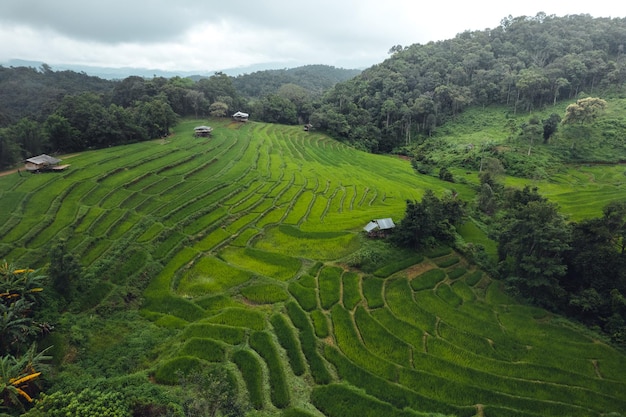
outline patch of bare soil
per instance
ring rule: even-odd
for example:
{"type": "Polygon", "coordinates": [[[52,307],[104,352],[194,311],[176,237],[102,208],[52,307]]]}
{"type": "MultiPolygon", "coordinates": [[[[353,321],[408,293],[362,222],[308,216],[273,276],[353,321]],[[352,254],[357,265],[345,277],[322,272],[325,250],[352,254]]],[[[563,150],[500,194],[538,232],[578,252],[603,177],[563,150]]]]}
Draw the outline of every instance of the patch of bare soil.
{"type": "Polygon", "coordinates": [[[420,263],[412,266],[405,270],[408,279],[412,279],[429,270],[433,268],[433,265],[430,264],[425,262],[420,263]]]}
{"type": "Polygon", "coordinates": [[[5,176],[16,173],[19,170],[17,169],[11,169],[13,170],[9,170],[0,172],[0,177],[5,176]]]}

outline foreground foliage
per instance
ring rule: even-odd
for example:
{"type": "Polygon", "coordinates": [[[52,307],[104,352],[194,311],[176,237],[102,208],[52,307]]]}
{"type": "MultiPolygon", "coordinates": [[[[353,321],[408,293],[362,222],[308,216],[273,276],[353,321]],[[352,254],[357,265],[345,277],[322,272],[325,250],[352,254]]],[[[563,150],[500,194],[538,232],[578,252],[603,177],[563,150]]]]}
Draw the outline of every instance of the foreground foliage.
{"type": "Polygon", "coordinates": [[[25,405],[32,402],[34,397],[40,390],[39,378],[45,368],[45,361],[50,358],[43,352],[38,352],[36,343],[42,335],[50,331],[51,327],[48,323],[38,322],[36,316],[41,307],[43,299],[42,294],[45,277],[33,269],[19,269],[6,262],[0,263],[0,398],[2,402],[0,409],[12,411],[23,410],[25,405]]]}
{"type": "Polygon", "coordinates": [[[226,373],[217,379],[228,382],[240,405],[250,404],[249,415],[358,415],[362,404],[391,415],[418,415],[431,412],[457,416],[492,415],[596,416],[626,410],[624,355],[598,336],[542,309],[521,305],[504,293],[502,282],[478,269],[449,247],[402,251],[384,240],[369,240],[360,230],[373,218],[402,218],[408,201],[443,201],[455,191],[458,201],[471,201],[476,194],[470,183],[454,183],[415,173],[407,161],[355,151],[321,134],[285,126],[212,120],[214,135],[210,140],[192,137],[198,119],[180,124],[170,139],[74,155],[71,169],[54,175],[1,176],[2,205],[10,210],[0,212],[0,255],[39,267],[49,265],[60,290],[68,278],[72,296],[58,305],[54,332],[45,339],[53,356],[54,371],[45,375],[47,396],[59,396],[58,408],[88,387],[96,399],[111,396],[115,404],[137,415],[183,415],[210,409],[210,394],[202,392],[203,382],[181,388],[178,372],[193,380],[193,373],[219,367],[226,373]],[[48,256],[50,247],[60,254],[53,261],[48,256]]]}

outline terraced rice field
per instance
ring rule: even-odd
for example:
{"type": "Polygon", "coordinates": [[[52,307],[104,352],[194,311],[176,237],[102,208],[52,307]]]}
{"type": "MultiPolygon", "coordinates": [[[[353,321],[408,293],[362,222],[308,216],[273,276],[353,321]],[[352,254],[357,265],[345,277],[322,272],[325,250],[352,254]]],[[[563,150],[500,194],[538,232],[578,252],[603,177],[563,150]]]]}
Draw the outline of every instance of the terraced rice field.
{"type": "MultiPolygon", "coordinates": [[[[64,173],[0,177],[0,257],[25,266],[44,266],[48,247],[60,238],[66,238],[72,251],[79,255],[87,270],[106,271],[90,296],[94,309],[119,297],[119,291],[130,282],[147,279],[142,310],[145,319],[176,331],[147,371],[158,383],[175,383],[175,371],[215,362],[225,363],[238,378],[242,392],[261,416],[418,416],[430,412],[462,416],[596,416],[611,412],[626,412],[626,355],[573,325],[540,309],[519,305],[504,294],[499,283],[467,263],[458,255],[446,250],[422,254],[399,271],[383,267],[373,276],[347,267],[341,260],[361,246],[361,228],[374,217],[402,218],[406,199],[419,199],[427,187],[440,194],[451,185],[431,177],[415,175],[407,161],[358,152],[315,132],[304,132],[299,128],[254,123],[238,124],[212,121],[214,138],[192,138],[195,120],[179,124],[176,134],[166,140],[87,152],[65,160],[72,167],[64,173]]],[[[465,199],[472,199],[473,191],[462,183],[453,187],[465,199]]]]}

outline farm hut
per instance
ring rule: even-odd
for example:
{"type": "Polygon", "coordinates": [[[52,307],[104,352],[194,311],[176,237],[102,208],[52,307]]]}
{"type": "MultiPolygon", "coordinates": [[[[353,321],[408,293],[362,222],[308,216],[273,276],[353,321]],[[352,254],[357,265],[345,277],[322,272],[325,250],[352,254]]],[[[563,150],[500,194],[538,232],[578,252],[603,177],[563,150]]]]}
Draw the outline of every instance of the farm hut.
{"type": "Polygon", "coordinates": [[[45,171],[60,171],[65,169],[70,165],[59,165],[61,160],[45,154],[37,156],[25,160],[25,170],[35,173],[45,171]]]}
{"type": "Polygon", "coordinates": [[[194,136],[197,137],[210,137],[213,129],[209,126],[199,126],[194,128],[194,136]]]}
{"type": "Polygon", "coordinates": [[[236,113],[232,115],[232,117],[235,121],[246,122],[248,121],[249,115],[248,113],[240,112],[242,111],[237,111],[236,113]]]}
{"type": "Polygon", "coordinates": [[[363,228],[367,233],[369,237],[384,237],[390,233],[393,228],[395,228],[395,224],[391,218],[385,218],[372,220],[363,228]]]}
{"type": "Polygon", "coordinates": [[[308,131],[312,130],[313,126],[313,125],[309,123],[304,125],[304,131],[308,131]]]}

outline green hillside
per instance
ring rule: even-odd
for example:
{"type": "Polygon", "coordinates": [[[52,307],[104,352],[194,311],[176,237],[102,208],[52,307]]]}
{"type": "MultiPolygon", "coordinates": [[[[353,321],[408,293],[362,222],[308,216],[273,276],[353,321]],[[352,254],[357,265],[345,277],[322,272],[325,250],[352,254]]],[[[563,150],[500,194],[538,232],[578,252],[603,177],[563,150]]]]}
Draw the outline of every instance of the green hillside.
{"type": "MultiPolygon", "coordinates": [[[[357,151],[322,134],[292,127],[251,122],[241,124],[218,120],[188,120],[176,126],[174,135],[164,139],[64,156],[63,162],[71,165],[66,171],[52,174],[12,174],[0,177],[0,258],[27,267],[45,267],[51,247],[65,239],[68,252],[79,256],[84,269],[79,295],[68,306],[45,343],[52,345],[54,367],[48,373],[48,391],[79,392],[84,386],[121,392],[138,401],[155,402],[161,397],[180,402],[177,369],[184,372],[223,363],[250,407],[249,416],[422,416],[432,413],[461,416],[594,416],[626,412],[626,356],[592,332],[538,308],[521,305],[503,293],[501,284],[446,247],[419,254],[388,250],[383,242],[367,240],[361,229],[372,219],[387,217],[400,221],[408,199],[419,199],[427,188],[439,195],[455,190],[463,200],[473,200],[475,173],[453,184],[425,175],[417,175],[407,160],[357,151]],[[209,123],[214,127],[213,138],[194,138],[193,126],[209,123]]],[[[559,186],[548,194],[573,213],[584,206],[590,215],[603,207],[602,197],[567,200],[583,185],[592,195],[624,196],[620,168],[571,167],[576,177],[537,181],[540,189],[559,186]]],[[[478,229],[467,227],[466,239],[486,240],[478,229]]]]}

